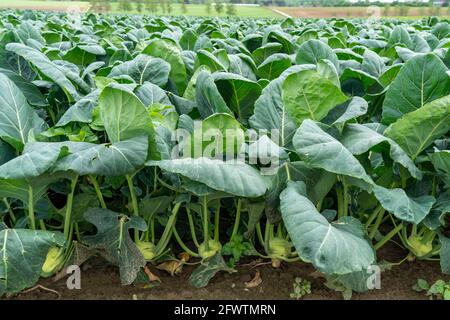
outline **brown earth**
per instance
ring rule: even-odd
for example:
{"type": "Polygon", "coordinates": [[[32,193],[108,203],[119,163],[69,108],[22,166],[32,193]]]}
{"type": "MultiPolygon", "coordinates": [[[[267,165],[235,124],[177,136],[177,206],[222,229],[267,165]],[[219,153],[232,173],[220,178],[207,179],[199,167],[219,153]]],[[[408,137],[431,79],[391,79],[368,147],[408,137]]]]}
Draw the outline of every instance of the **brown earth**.
{"type": "MultiPolygon", "coordinates": [[[[278,300],[289,299],[295,277],[300,277],[311,282],[312,293],[303,299],[343,299],[341,294],[327,288],[322,277],[318,276],[311,264],[299,263],[284,264],[277,270],[267,264],[252,269],[248,264],[251,260],[246,261],[247,265],[243,264],[237,267],[238,272],[230,274],[222,272],[215,276],[207,287],[199,289],[195,289],[188,284],[188,279],[195,266],[185,266],[181,275],[172,277],[163,271],[151,269],[163,280],[161,285],[146,289],[133,286],[121,286],[118,271],[116,267],[106,265],[103,260],[95,259],[83,267],[81,282],[82,290],[67,290],[65,278],[56,282],[51,279],[40,280],[41,285],[56,291],[61,295],[61,299],[169,299],[225,299],[238,300],[271,299],[278,300]],[[247,289],[244,284],[254,276],[256,269],[260,271],[262,282],[258,287],[247,289]]],[[[446,280],[450,280],[449,276],[443,275],[437,262],[418,261],[412,262],[407,261],[382,273],[381,278],[381,290],[372,290],[366,293],[358,294],[353,294],[353,299],[376,300],[389,300],[406,299],[410,300],[427,299],[426,294],[415,292],[412,288],[419,278],[425,279],[429,282],[433,282],[440,278],[446,280]]],[[[31,292],[19,294],[9,299],[57,299],[56,294],[40,289],[31,292]]],[[[402,260],[406,253],[397,247],[381,250],[378,258],[394,262],[402,260]]]]}
{"type": "MultiPolygon", "coordinates": [[[[343,17],[367,17],[376,14],[370,7],[298,7],[270,7],[297,18],[320,18],[343,17]]],[[[440,8],[439,12],[432,11],[432,9],[426,8],[411,7],[405,14],[405,16],[415,17],[431,15],[450,15],[450,12],[448,8],[440,8]]],[[[386,8],[381,7],[379,13],[382,16],[401,16],[402,14],[400,8],[390,8],[386,12],[386,8]]]]}

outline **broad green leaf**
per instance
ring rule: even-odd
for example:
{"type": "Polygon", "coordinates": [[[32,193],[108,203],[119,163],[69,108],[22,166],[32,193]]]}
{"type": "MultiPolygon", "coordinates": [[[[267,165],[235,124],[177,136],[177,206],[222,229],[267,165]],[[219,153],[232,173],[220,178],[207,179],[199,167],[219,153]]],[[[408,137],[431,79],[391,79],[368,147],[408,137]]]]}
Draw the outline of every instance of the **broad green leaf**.
{"type": "Polygon", "coordinates": [[[0,68],[0,72],[8,77],[20,90],[26,98],[30,104],[35,106],[42,107],[47,105],[48,103],[46,99],[37,86],[32,83],[20,75],[10,70],[0,68]]]}
{"type": "Polygon", "coordinates": [[[0,73],[0,138],[4,139],[11,143],[18,149],[22,149],[23,145],[27,142],[30,132],[39,133],[44,128],[44,122],[31,107],[28,103],[26,98],[15,84],[6,76],[0,73]]]}
{"type": "Polygon", "coordinates": [[[391,124],[406,114],[412,112],[437,99],[450,94],[450,77],[447,73],[448,70],[442,61],[433,53],[429,53],[415,57],[406,62],[394,80],[389,87],[383,105],[382,122],[386,124],[391,124]]]}
{"type": "Polygon", "coordinates": [[[46,56],[44,54],[37,50],[22,44],[18,43],[11,43],[6,46],[6,50],[13,52],[18,55],[22,57],[26,60],[32,64],[36,66],[41,73],[59,85],[66,94],[70,100],[75,100],[79,95],[75,87],[72,83],[67,77],[67,71],[62,69],[62,67],[58,66],[54,63],[46,56]]]}
{"type": "Polygon", "coordinates": [[[159,58],[155,58],[144,54],[140,54],[130,61],[127,61],[112,68],[109,77],[114,77],[126,75],[131,77],[135,82],[142,85],[146,81],[150,82],[160,87],[164,87],[167,83],[171,67],[167,62],[159,58]]]}
{"type": "Polygon", "coordinates": [[[221,155],[234,156],[240,151],[241,147],[245,140],[245,135],[241,125],[234,117],[228,114],[221,113],[217,113],[210,116],[202,121],[197,123],[193,135],[186,142],[184,151],[189,153],[184,153],[185,158],[188,156],[193,158],[204,157],[212,158],[221,155]]]}
{"type": "MultiPolygon", "coordinates": [[[[69,155],[57,161],[52,168],[52,172],[63,171],[73,171],[80,175],[86,175],[91,174],[105,176],[119,176],[132,173],[136,171],[144,164],[147,159],[148,147],[148,136],[140,136],[123,141],[111,144],[95,144],[79,142],[73,142],[67,144],[69,155]]],[[[36,143],[34,147],[37,150],[46,148],[46,143],[36,143]]]]}
{"type": "Polygon", "coordinates": [[[89,94],[85,96],[79,100],[68,109],[59,120],[55,126],[64,126],[72,122],[88,123],[92,122],[92,115],[93,109],[97,106],[98,102],[98,98],[101,90],[94,90],[89,94]]]}
{"type": "Polygon", "coordinates": [[[288,76],[282,85],[283,91],[282,98],[286,109],[290,117],[299,125],[306,119],[319,120],[323,119],[334,107],[344,102],[348,99],[334,83],[320,75],[317,71],[307,70],[295,73],[288,76]]]}
{"type": "Polygon", "coordinates": [[[148,107],[154,104],[161,104],[167,106],[171,106],[172,104],[167,96],[165,91],[156,85],[150,82],[146,82],[137,88],[135,92],[136,95],[146,107],[148,107]]]}
{"type": "Polygon", "coordinates": [[[172,40],[166,39],[156,39],[149,44],[142,52],[151,56],[160,58],[169,63],[171,67],[170,70],[169,77],[174,83],[177,89],[179,96],[183,94],[187,84],[187,78],[186,69],[185,65],[181,56],[181,51],[177,45],[172,40]]]}
{"type": "Polygon", "coordinates": [[[256,64],[259,65],[265,61],[268,58],[274,54],[278,53],[282,48],[282,45],[278,43],[268,43],[256,49],[252,52],[252,56],[256,64]]]}
{"type": "Polygon", "coordinates": [[[197,53],[196,61],[196,65],[197,65],[199,69],[202,65],[208,68],[211,72],[215,72],[217,71],[222,72],[226,72],[228,68],[215,56],[211,53],[205,50],[199,50],[197,53]]]}
{"type": "Polygon", "coordinates": [[[187,158],[183,159],[179,159],[156,161],[149,161],[146,165],[153,166],[157,166],[166,171],[180,174],[190,179],[204,184],[216,190],[243,197],[258,197],[264,195],[267,189],[267,180],[262,176],[258,170],[247,164],[236,160],[224,161],[214,159],[202,158],[195,159],[187,158]]]}
{"type": "Polygon", "coordinates": [[[250,117],[249,122],[252,128],[257,129],[270,131],[275,130],[278,132],[278,137],[271,136],[272,140],[279,139],[279,145],[284,147],[289,145],[297,127],[293,120],[289,116],[282,98],[283,91],[282,89],[282,85],[287,76],[295,72],[302,70],[310,70],[316,67],[313,65],[304,65],[300,66],[294,66],[288,69],[278,78],[272,81],[263,89],[260,97],[255,102],[254,114],[250,117]]]}
{"type": "Polygon", "coordinates": [[[297,64],[317,64],[321,60],[326,59],[330,61],[335,65],[336,69],[339,69],[339,63],[338,59],[336,55],[330,47],[325,43],[319,40],[311,39],[301,44],[298,49],[297,54],[295,60],[297,64]]]}
{"type": "Polygon", "coordinates": [[[378,54],[373,51],[369,49],[365,49],[363,57],[364,59],[361,66],[362,71],[364,71],[377,78],[381,76],[386,68],[384,63],[382,59],[378,54]]]}
{"type": "Polygon", "coordinates": [[[181,37],[179,41],[180,46],[184,49],[182,50],[194,50],[195,44],[197,40],[198,36],[196,32],[194,30],[190,29],[186,29],[181,37]]]}
{"type": "Polygon", "coordinates": [[[343,132],[341,143],[353,154],[356,155],[360,155],[370,150],[377,152],[383,151],[385,145],[387,145],[389,150],[389,154],[392,160],[400,164],[407,169],[414,178],[421,179],[422,175],[421,171],[416,167],[414,163],[396,142],[382,134],[382,127],[380,132],[378,131],[380,124],[347,124],[343,132]]]}
{"type": "Polygon", "coordinates": [[[434,152],[430,157],[434,167],[436,170],[440,175],[443,181],[449,186],[450,186],[450,151],[448,150],[444,150],[442,151],[434,152]]]}
{"type": "Polygon", "coordinates": [[[249,117],[253,114],[254,103],[261,93],[261,88],[258,83],[245,78],[237,74],[217,72],[213,74],[213,78],[218,89],[228,106],[237,116],[239,120],[245,123],[247,122],[249,117]]]}
{"type": "Polygon", "coordinates": [[[384,209],[385,209],[401,220],[418,224],[423,220],[430,211],[435,201],[435,198],[431,196],[423,196],[416,198],[409,197],[404,190],[399,188],[393,189],[387,189],[376,185],[373,189],[374,194],[384,209]]]}
{"type": "Polygon", "coordinates": [[[46,144],[46,148],[40,149],[36,149],[26,150],[30,144],[25,146],[25,150],[23,154],[7,162],[0,167],[0,178],[3,179],[26,180],[38,177],[46,172],[55,164],[61,153],[63,146],[58,143],[50,143],[46,144]]]}
{"type": "Polygon", "coordinates": [[[0,141],[0,166],[12,159],[16,156],[13,148],[1,140],[0,141]]]}
{"type": "Polygon", "coordinates": [[[387,128],[384,134],[398,143],[402,148],[414,160],[424,150],[434,142],[434,140],[447,133],[450,129],[450,94],[439,99],[435,100],[416,110],[405,115],[387,128]]]}
{"type": "Polygon", "coordinates": [[[120,276],[122,285],[130,285],[135,279],[140,269],[145,267],[146,263],[144,258],[141,253],[132,240],[129,233],[131,229],[136,229],[142,231],[146,231],[147,227],[144,220],[139,217],[130,217],[105,209],[91,209],[85,213],[86,221],[92,223],[97,229],[97,234],[90,236],[85,236],[82,241],[94,249],[101,250],[102,255],[108,260],[119,267],[120,271],[120,276]]]}
{"type": "Polygon", "coordinates": [[[29,193],[31,188],[33,195],[33,201],[34,203],[38,202],[41,198],[47,191],[48,183],[39,179],[33,179],[32,181],[18,180],[14,180],[0,179],[0,198],[6,198],[17,199],[21,201],[26,205],[29,203],[29,193]]]}
{"type": "Polygon", "coordinates": [[[236,271],[229,267],[228,267],[220,253],[218,253],[206,261],[203,261],[201,265],[194,270],[189,279],[189,283],[196,288],[201,288],[206,286],[209,282],[218,272],[222,271],[226,271],[230,273],[236,271]]]}
{"type": "Polygon", "coordinates": [[[5,229],[0,232],[0,267],[0,296],[6,293],[17,293],[34,285],[40,279],[41,270],[46,258],[49,248],[55,246],[64,246],[65,239],[62,233],[21,229],[5,229]]]}
{"type": "Polygon", "coordinates": [[[319,271],[328,274],[346,274],[365,270],[375,262],[375,253],[371,245],[366,239],[364,228],[357,219],[350,217],[346,217],[334,223],[329,223],[326,218],[319,213],[313,203],[305,196],[306,190],[304,183],[300,182],[294,183],[290,181],[287,187],[281,194],[280,199],[281,203],[280,207],[285,225],[299,255],[304,261],[312,263],[319,271]]]}
{"type": "Polygon", "coordinates": [[[195,88],[195,96],[197,104],[197,108],[203,119],[215,113],[231,113],[225,101],[220,94],[215,83],[213,78],[209,72],[210,71],[201,71],[198,75],[195,88]]]}
{"type": "Polygon", "coordinates": [[[322,121],[322,122],[341,128],[345,125],[346,122],[353,120],[365,114],[368,109],[368,105],[367,101],[360,97],[355,96],[348,100],[344,103],[337,106],[331,110],[328,114],[322,121]]]}
{"type": "Polygon", "coordinates": [[[327,133],[322,130],[316,123],[310,120],[305,120],[294,135],[293,142],[295,149],[303,161],[314,168],[320,168],[333,173],[348,176],[362,180],[369,184],[373,183],[372,179],[368,176],[361,164],[343,144],[327,133]]]}
{"type": "Polygon", "coordinates": [[[291,58],[285,54],[277,53],[279,54],[274,54],[269,57],[265,60],[258,66],[257,73],[260,78],[264,78],[270,80],[272,80],[280,76],[282,72],[289,68],[292,64],[291,58]]]}
{"type": "Polygon", "coordinates": [[[99,104],[100,114],[109,139],[112,142],[118,142],[139,136],[152,134],[154,130],[151,121],[150,117],[145,107],[139,99],[134,94],[111,85],[105,88],[104,88],[99,97],[99,104]]]}

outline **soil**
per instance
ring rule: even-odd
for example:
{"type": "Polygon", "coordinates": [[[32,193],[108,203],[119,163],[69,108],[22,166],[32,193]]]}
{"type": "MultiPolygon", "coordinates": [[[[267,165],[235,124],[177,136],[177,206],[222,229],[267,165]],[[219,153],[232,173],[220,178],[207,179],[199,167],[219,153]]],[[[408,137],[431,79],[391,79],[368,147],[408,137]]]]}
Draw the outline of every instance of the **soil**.
{"type": "MultiPolygon", "coordinates": [[[[185,265],[180,275],[172,276],[162,271],[151,268],[152,272],[160,277],[162,281],[161,285],[151,288],[142,288],[134,286],[120,286],[119,273],[116,267],[108,265],[102,260],[96,258],[84,265],[81,277],[81,290],[69,290],[66,286],[66,279],[55,281],[51,279],[43,279],[38,283],[43,286],[55,290],[60,294],[60,298],[69,300],[76,299],[159,299],[168,300],[177,299],[199,299],[260,300],[271,299],[278,300],[289,299],[295,277],[300,277],[311,282],[312,293],[303,299],[342,299],[342,294],[329,289],[324,284],[324,280],[309,263],[299,263],[282,264],[280,268],[275,269],[269,264],[260,265],[255,268],[250,267],[252,260],[248,260],[237,266],[238,272],[230,274],[222,272],[216,275],[206,288],[196,289],[189,285],[188,279],[195,266],[185,265]],[[246,288],[244,283],[254,278],[257,269],[260,273],[263,282],[255,288],[246,288]]],[[[352,299],[374,300],[409,300],[428,299],[424,293],[415,292],[412,288],[420,277],[432,283],[438,279],[450,280],[450,277],[442,274],[438,262],[422,261],[405,262],[386,271],[381,274],[381,290],[374,290],[364,293],[354,293],[352,299]]],[[[8,299],[41,300],[58,298],[56,294],[42,289],[37,289],[31,292],[19,294],[8,299]]],[[[382,249],[379,253],[379,260],[386,260],[392,262],[400,261],[406,256],[406,252],[392,245],[389,249],[382,249]]]]}

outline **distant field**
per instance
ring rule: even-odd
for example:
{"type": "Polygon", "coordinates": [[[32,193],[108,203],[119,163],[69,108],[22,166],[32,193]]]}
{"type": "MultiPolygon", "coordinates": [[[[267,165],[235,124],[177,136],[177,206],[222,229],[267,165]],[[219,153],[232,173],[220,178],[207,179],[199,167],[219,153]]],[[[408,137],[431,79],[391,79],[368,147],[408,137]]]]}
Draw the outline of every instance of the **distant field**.
{"type": "Polygon", "coordinates": [[[78,7],[82,10],[87,10],[90,6],[88,2],[82,1],[47,1],[41,0],[35,1],[29,0],[25,1],[21,0],[0,0],[0,8],[28,9],[37,10],[45,10],[64,11],[71,7],[78,7]]]}
{"type": "MultiPolygon", "coordinates": [[[[376,12],[369,8],[365,7],[269,7],[246,7],[236,6],[236,16],[243,17],[264,17],[283,18],[283,16],[274,11],[278,11],[292,17],[301,18],[321,18],[340,17],[344,18],[357,17],[367,17],[378,13],[382,17],[411,18],[419,18],[432,15],[437,15],[450,17],[450,8],[409,7],[408,9],[402,9],[398,7],[382,7],[376,12]]],[[[86,1],[19,0],[0,0],[0,8],[65,11],[69,8],[78,7],[83,11],[87,11],[91,5],[86,1]]],[[[208,14],[204,5],[191,4],[187,5],[187,12],[183,14],[180,4],[172,4],[172,11],[170,14],[163,11],[159,4],[156,14],[162,15],[216,16],[227,16],[225,10],[219,15],[218,15],[213,6],[210,13],[208,14]]],[[[118,9],[118,3],[112,3],[110,12],[115,13],[125,13],[118,9]]],[[[134,2],[131,6],[134,8],[126,13],[138,14],[134,2]]],[[[141,13],[146,14],[151,13],[144,9],[141,13]]]]}
{"type": "MultiPolygon", "coordinates": [[[[217,13],[214,9],[214,7],[211,8],[211,13],[209,14],[207,13],[205,5],[190,4],[186,6],[188,11],[185,13],[182,12],[180,4],[172,4],[172,11],[170,15],[181,15],[202,16],[206,16],[211,15],[215,16],[227,16],[225,10],[219,15],[217,13]]],[[[243,17],[276,17],[280,18],[280,15],[265,7],[248,7],[236,6],[236,16],[243,17]]],[[[121,12],[118,8],[118,3],[111,3],[111,12],[117,13],[121,12]]],[[[167,11],[164,13],[160,5],[156,14],[161,14],[169,15],[167,11]]],[[[139,13],[137,10],[133,10],[129,13],[139,13]]],[[[144,11],[141,13],[149,13],[144,11]]]]}
{"type": "Polygon", "coordinates": [[[410,7],[407,9],[402,9],[398,7],[380,7],[379,11],[375,12],[373,9],[366,7],[294,7],[274,7],[272,8],[293,17],[306,18],[319,18],[342,17],[366,17],[371,16],[377,13],[384,17],[388,16],[391,17],[415,17],[419,18],[424,16],[437,15],[450,16],[450,8],[438,8],[416,7],[410,7]]]}
{"type": "MultiPolygon", "coordinates": [[[[77,1],[45,1],[43,0],[29,1],[0,0],[0,8],[28,9],[39,10],[45,10],[66,11],[69,7],[78,6],[82,11],[87,10],[90,6],[89,2],[77,1]]],[[[159,5],[156,14],[163,15],[178,15],[201,16],[206,16],[210,15],[214,16],[226,16],[225,10],[219,15],[217,13],[212,6],[210,14],[207,13],[205,5],[201,5],[191,4],[187,5],[187,12],[183,14],[180,4],[172,4],[172,11],[170,14],[166,11],[165,13],[159,5]]],[[[236,16],[243,17],[276,17],[281,18],[282,16],[265,7],[246,7],[236,6],[236,16]]],[[[124,12],[118,9],[118,3],[111,3],[111,13],[122,13],[124,12]]],[[[133,3],[132,5],[134,9],[126,13],[138,14],[139,12],[135,10],[135,6],[133,3]]],[[[149,12],[143,9],[142,14],[149,14],[149,12]]]]}

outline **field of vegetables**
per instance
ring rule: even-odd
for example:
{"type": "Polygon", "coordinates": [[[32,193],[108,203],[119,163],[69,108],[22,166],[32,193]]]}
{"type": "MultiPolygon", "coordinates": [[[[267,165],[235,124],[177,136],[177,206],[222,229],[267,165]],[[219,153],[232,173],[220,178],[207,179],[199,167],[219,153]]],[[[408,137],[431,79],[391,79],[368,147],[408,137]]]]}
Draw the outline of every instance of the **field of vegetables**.
{"type": "MultiPolygon", "coordinates": [[[[60,13],[0,10],[0,296],[12,296],[54,278],[61,279],[78,265],[105,271],[103,266],[114,265],[121,278],[115,285],[144,286],[149,293],[166,284],[160,280],[163,269],[196,290],[219,278],[234,275],[245,264],[256,270],[294,270],[314,275],[312,290],[323,284],[349,298],[352,292],[360,293],[383,286],[384,274],[410,264],[404,274],[417,283],[415,271],[437,269],[439,282],[428,291],[429,295],[450,299],[450,283],[446,283],[450,269],[450,22],[433,17],[415,21],[346,19],[315,20],[239,19],[135,16],[92,14],[66,16],[60,13]]],[[[311,291],[309,280],[291,279],[292,298],[300,298],[311,291]]],[[[264,279],[258,271],[244,281],[247,289],[259,287],[264,279]]],[[[180,280],[168,280],[174,291],[180,280]]],[[[423,280],[416,289],[429,289],[423,280]]],[[[252,298],[275,298],[266,294],[252,298]]]]}

